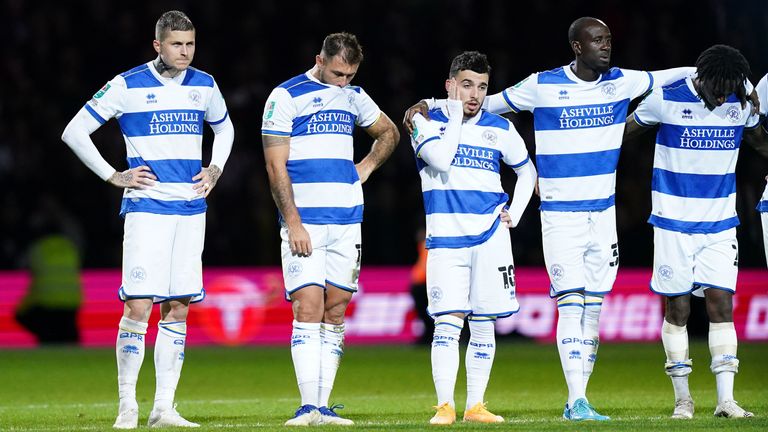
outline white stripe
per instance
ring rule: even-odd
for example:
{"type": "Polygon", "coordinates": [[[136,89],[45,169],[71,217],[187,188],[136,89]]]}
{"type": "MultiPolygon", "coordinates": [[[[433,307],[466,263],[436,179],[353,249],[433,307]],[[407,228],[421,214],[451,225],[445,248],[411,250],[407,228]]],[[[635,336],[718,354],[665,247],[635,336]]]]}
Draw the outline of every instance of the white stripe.
{"type": "Polygon", "coordinates": [[[621,145],[625,122],[597,128],[574,129],[564,130],[544,130],[535,132],[536,146],[536,153],[542,155],[579,154],[618,149],[621,145]]]}
{"type": "Polygon", "coordinates": [[[723,175],[735,172],[738,154],[738,150],[729,151],[725,150],[710,150],[678,149],[656,144],[655,148],[654,167],[677,173],[702,174],[710,174],[723,175]],[[730,163],[724,163],[730,159],[730,163]]]}
{"type": "Polygon", "coordinates": [[[540,195],[543,201],[573,201],[603,199],[610,197],[615,192],[615,172],[608,174],[582,177],[560,178],[539,178],[540,195]]]}
{"type": "Polygon", "coordinates": [[[430,234],[434,237],[449,237],[478,235],[483,233],[490,228],[498,217],[504,204],[498,206],[492,214],[479,215],[471,214],[434,214],[426,216],[426,225],[430,234]]]}
{"type": "Polygon", "coordinates": [[[427,167],[420,172],[422,180],[422,191],[439,190],[473,190],[498,193],[504,192],[500,182],[500,178],[499,174],[492,171],[470,168],[465,168],[452,166],[447,174],[441,174],[431,167],[427,167]]]}
{"type": "Polygon", "coordinates": [[[363,204],[363,194],[360,182],[359,181],[353,184],[335,183],[302,183],[293,185],[295,203],[297,207],[352,207],[363,204]]]}
{"type": "Polygon", "coordinates": [[[141,157],[147,160],[186,159],[194,159],[198,160],[202,159],[202,136],[192,139],[188,136],[173,136],[165,135],[161,136],[129,137],[124,136],[126,143],[127,157],[141,157]]]}
{"type": "Polygon", "coordinates": [[[202,199],[202,195],[198,195],[193,188],[193,184],[179,183],[158,183],[147,189],[126,189],[124,196],[126,198],[148,198],[160,200],[185,200],[189,201],[195,199],[202,199]]]}
{"type": "Polygon", "coordinates": [[[721,221],[736,216],[735,207],[735,192],[728,197],[712,199],[704,198],[684,198],[653,191],[652,192],[653,209],[664,209],[663,214],[656,214],[661,217],[669,219],[692,222],[712,222],[721,221]]]}
{"type": "Polygon", "coordinates": [[[352,161],[354,149],[353,144],[353,140],[351,136],[338,135],[334,134],[320,135],[314,135],[295,137],[291,138],[290,151],[289,160],[318,159],[344,159],[352,161]]]}

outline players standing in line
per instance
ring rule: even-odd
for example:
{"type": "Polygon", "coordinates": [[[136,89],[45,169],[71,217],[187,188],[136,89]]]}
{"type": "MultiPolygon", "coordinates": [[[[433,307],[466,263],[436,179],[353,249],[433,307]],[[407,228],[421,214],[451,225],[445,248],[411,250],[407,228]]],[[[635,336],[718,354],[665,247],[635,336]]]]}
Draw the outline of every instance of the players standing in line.
{"type": "Polygon", "coordinates": [[[648,222],[654,226],[654,260],[651,290],[665,297],[665,316],[662,328],[662,341],[667,357],[664,369],[672,381],[676,401],[672,418],[689,419],[693,417],[694,405],[688,387],[688,376],[692,370],[686,325],[690,311],[691,294],[705,297],[709,320],[709,346],[712,359],[710,368],[716,379],[718,403],[713,415],[725,417],[753,417],[751,413],[738,406],[733,397],[734,376],[738,370],[737,339],[733,321],[732,298],[736,288],[738,265],[737,225],[735,171],[742,135],[759,132],[757,115],[751,115],[752,107],[747,102],[746,80],[750,73],[748,61],[735,49],[724,45],[716,45],[704,51],[696,61],[697,74],[654,90],[627,120],[625,140],[658,125],[652,180],[652,212],[648,222]]]}
{"type": "Polygon", "coordinates": [[[421,178],[426,217],[428,258],[427,263],[428,311],[435,321],[431,358],[433,378],[437,394],[437,412],[429,423],[443,425],[455,423],[454,389],[459,365],[459,339],[467,316],[471,334],[465,360],[467,372],[467,398],[463,421],[489,423],[503,422],[503,418],[488,411],[483,400],[495,354],[495,318],[510,316],[520,310],[515,295],[513,259],[508,228],[500,223],[500,213],[510,199],[502,188],[500,176],[501,163],[511,166],[518,176],[510,212],[511,226],[516,226],[534,190],[536,171],[528,156],[524,142],[508,120],[481,109],[487,91],[490,69],[486,56],[475,51],[463,53],[453,59],[445,85],[448,93],[447,107],[430,111],[430,120],[415,114],[412,141],[421,178]]]}
{"type": "Polygon", "coordinates": [[[147,424],[153,427],[175,426],[190,427],[200,426],[181,417],[175,409],[174,396],[183,364],[189,303],[202,300],[204,296],[201,258],[204,242],[206,198],[215,186],[231,150],[234,131],[224,100],[212,76],[190,67],[195,51],[195,28],[187,16],[178,10],[163,13],[156,25],[153,46],[158,55],[156,59],[116,76],[97,92],[67,125],[62,138],[88,167],[108,183],[125,190],[120,213],[125,219],[123,248],[122,281],[119,296],[125,302],[124,313],[120,322],[116,348],[120,405],[114,428],[136,429],[138,421],[138,405],[136,399],[136,383],[145,352],[145,337],[153,302],[161,302],[159,327],[154,356],[157,384],[154,405],[147,424]],[[112,117],[117,119],[126,143],[129,170],[118,172],[101,156],[89,135],[112,117]],[[202,145],[204,121],[209,123],[215,134],[211,164],[202,168],[202,145]]]}
{"type": "Polygon", "coordinates": [[[361,225],[363,214],[363,194],[361,185],[392,153],[399,139],[398,129],[360,87],[350,85],[363,59],[362,49],[354,35],[347,33],[335,33],[327,36],[312,69],[285,82],[272,91],[265,106],[262,127],[263,145],[272,194],[280,213],[282,248],[281,252],[286,294],[292,303],[294,316],[291,351],[301,398],[301,406],[285,425],[303,426],[317,424],[352,425],[352,421],[338,416],[328,402],[343,351],[345,311],[353,293],[357,291],[361,257],[361,225]],[[353,129],[360,125],[375,140],[369,154],[355,165],[353,161],[353,129]]]}
{"type": "MultiPolygon", "coordinates": [[[[568,398],[562,417],[571,420],[608,420],[607,416],[600,415],[586,399],[586,386],[595,364],[599,340],[599,317],[604,296],[611,291],[617,272],[619,260],[614,201],[616,170],[628,105],[631,100],[649,91],[655,85],[689,74],[693,68],[682,68],[656,72],[646,72],[610,67],[611,34],[606,24],[596,18],[582,17],[571,24],[567,35],[576,59],[568,65],[532,75],[514,86],[486,98],[485,108],[494,113],[533,111],[534,121],[544,256],[551,283],[550,296],[558,300],[557,345],[568,389],[568,398]]],[[[410,127],[409,117],[416,111],[426,112],[428,104],[423,100],[406,112],[405,127],[410,127]]]]}

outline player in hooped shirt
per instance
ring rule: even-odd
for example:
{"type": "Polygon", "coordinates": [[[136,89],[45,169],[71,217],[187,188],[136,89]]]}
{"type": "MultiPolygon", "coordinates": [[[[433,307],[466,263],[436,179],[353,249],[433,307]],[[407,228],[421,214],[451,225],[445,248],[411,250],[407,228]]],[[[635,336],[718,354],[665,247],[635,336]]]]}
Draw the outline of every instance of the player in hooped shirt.
{"type": "MultiPolygon", "coordinates": [[[[534,121],[544,256],[551,283],[550,296],[557,299],[559,315],[557,326],[557,345],[568,389],[568,398],[562,417],[571,420],[608,420],[593,408],[586,398],[586,387],[597,357],[599,317],[604,295],[611,291],[617,272],[619,260],[614,201],[616,169],[629,102],[658,85],[690,73],[691,67],[657,72],[637,71],[610,67],[611,33],[606,24],[596,18],[582,17],[571,23],[567,36],[576,58],[572,63],[549,71],[536,73],[500,93],[487,97],[485,107],[492,113],[532,111],[534,121]]],[[[409,116],[415,111],[428,109],[428,102],[422,101],[406,113],[406,126],[410,127],[409,116]]]]}
{"type": "Polygon", "coordinates": [[[693,417],[694,405],[688,386],[688,376],[692,370],[692,362],[689,356],[687,328],[691,294],[705,297],[709,323],[710,368],[716,378],[718,402],[713,415],[723,417],[753,417],[752,413],[744,410],[733,399],[734,376],[738,372],[737,339],[733,321],[732,297],[735,292],[738,267],[736,196],[735,170],[742,137],[750,134],[763,153],[768,151],[751,104],[747,103],[747,78],[750,74],[748,61],[734,47],[716,45],[704,51],[696,61],[697,74],[654,90],[628,119],[625,138],[629,139],[657,125],[652,184],[652,211],[649,221],[654,227],[654,265],[650,289],[665,298],[665,316],[661,331],[666,356],[665,371],[672,381],[676,400],[672,418],[689,419],[693,417]]]}
{"type": "Polygon", "coordinates": [[[490,69],[485,55],[474,51],[463,53],[453,59],[446,85],[449,97],[445,108],[432,110],[428,121],[418,113],[414,118],[412,141],[422,184],[426,221],[428,311],[435,321],[432,349],[432,373],[437,395],[437,411],[430,424],[452,424],[456,420],[454,390],[459,364],[459,337],[467,316],[471,334],[466,355],[467,393],[464,421],[488,423],[503,422],[503,418],[492,413],[485,407],[484,396],[495,354],[494,324],[497,318],[511,315],[520,309],[515,296],[514,267],[509,232],[501,222],[500,215],[509,198],[502,188],[500,176],[501,163],[512,167],[518,176],[510,211],[511,225],[516,226],[534,190],[536,171],[528,156],[524,142],[508,120],[480,109],[487,91],[490,69]]]}
{"type": "Polygon", "coordinates": [[[291,351],[302,403],[287,426],[302,426],[321,424],[352,425],[352,420],[340,417],[328,403],[337,370],[343,354],[345,309],[358,287],[361,257],[361,225],[363,213],[362,183],[391,155],[399,139],[397,128],[360,87],[349,85],[363,59],[362,50],[354,34],[336,33],[327,36],[312,69],[285,82],[273,90],[267,101],[262,122],[262,139],[272,194],[280,213],[282,261],[286,294],[292,303],[294,316],[291,344],[291,351]],[[360,126],[375,140],[369,153],[356,165],[353,161],[354,150],[352,134],[355,126],[360,126]]]}
{"type": "Polygon", "coordinates": [[[119,296],[125,303],[123,316],[119,324],[116,352],[118,368],[119,413],[113,427],[120,429],[137,428],[139,414],[136,396],[136,383],[144,357],[146,334],[153,301],[161,304],[154,358],[157,384],[154,404],[147,423],[153,427],[195,427],[200,426],[180,416],[173,402],[183,363],[189,303],[204,299],[201,257],[204,243],[206,198],[215,186],[230,153],[234,137],[234,129],[221,93],[212,76],[189,66],[195,53],[195,29],[188,17],[178,10],[162,14],[156,25],[153,45],[158,55],[156,59],[117,76],[96,93],[67,125],[62,138],[83,162],[103,180],[125,190],[120,213],[125,219],[123,250],[122,281],[119,296]],[[126,144],[128,170],[118,173],[99,153],[89,136],[110,118],[117,119],[126,144]],[[203,122],[208,122],[215,134],[209,167],[202,167],[203,122]]]}

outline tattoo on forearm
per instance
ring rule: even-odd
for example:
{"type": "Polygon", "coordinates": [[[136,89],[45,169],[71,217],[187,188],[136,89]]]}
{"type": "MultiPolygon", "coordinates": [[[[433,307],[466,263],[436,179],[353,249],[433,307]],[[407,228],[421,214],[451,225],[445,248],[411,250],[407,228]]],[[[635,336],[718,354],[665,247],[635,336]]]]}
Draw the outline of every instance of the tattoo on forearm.
{"type": "Polygon", "coordinates": [[[218,166],[214,165],[210,165],[208,168],[208,172],[210,179],[211,187],[215,186],[218,180],[221,175],[221,170],[218,166]]]}
{"type": "Polygon", "coordinates": [[[292,187],[287,173],[272,180],[271,183],[271,190],[273,198],[279,210],[285,217],[287,213],[292,213],[291,210],[295,210],[295,206],[292,187]]]}
{"type": "Polygon", "coordinates": [[[133,178],[133,176],[130,170],[126,170],[126,171],[118,173],[117,172],[117,177],[120,182],[120,183],[128,185],[132,182],[133,178]]]}

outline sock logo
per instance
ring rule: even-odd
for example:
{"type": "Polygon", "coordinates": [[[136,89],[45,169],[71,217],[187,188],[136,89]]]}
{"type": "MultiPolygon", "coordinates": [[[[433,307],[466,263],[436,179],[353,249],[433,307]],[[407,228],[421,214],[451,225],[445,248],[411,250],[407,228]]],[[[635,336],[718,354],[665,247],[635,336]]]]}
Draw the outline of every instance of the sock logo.
{"type": "Polygon", "coordinates": [[[569,352],[569,359],[581,359],[581,354],[579,350],[573,350],[569,352]]]}
{"type": "Polygon", "coordinates": [[[588,355],[588,362],[593,363],[597,362],[596,361],[597,355],[595,353],[588,355]]]}
{"type": "Polygon", "coordinates": [[[183,351],[179,353],[179,355],[178,359],[181,361],[183,361],[185,357],[185,353],[183,351]]]}
{"type": "Polygon", "coordinates": [[[489,353],[483,352],[476,351],[475,353],[474,351],[474,358],[484,360],[491,360],[491,357],[489,353]]]}
{"type": "Polygon", "coordinates": [[[127,332],[123,332],[119,334],[119,338],[121,339],[128,338],[135,338],[139,341],[143,341],[144,339],[143,340],[144,335],[135,333],[127,332]]]}
{"type": "Polygon", "coordinates": [[[137,346],[133,345],[127,345],[122,348],[121,352],[125,353],[126,354],[130,354],[139,355],[140,353],[139,349],[137,346]]]}
{"type": "Polygon", "coordinates": [[[184,345],[184,339],[175,339],[173,343],[175,344],[173,345],[184,345]]]}
{"type": "Polygon", "coordinates": [[[561,340],[561,344],[582,343],[582,340],[579,338],[564,338],[561,340]]]}

